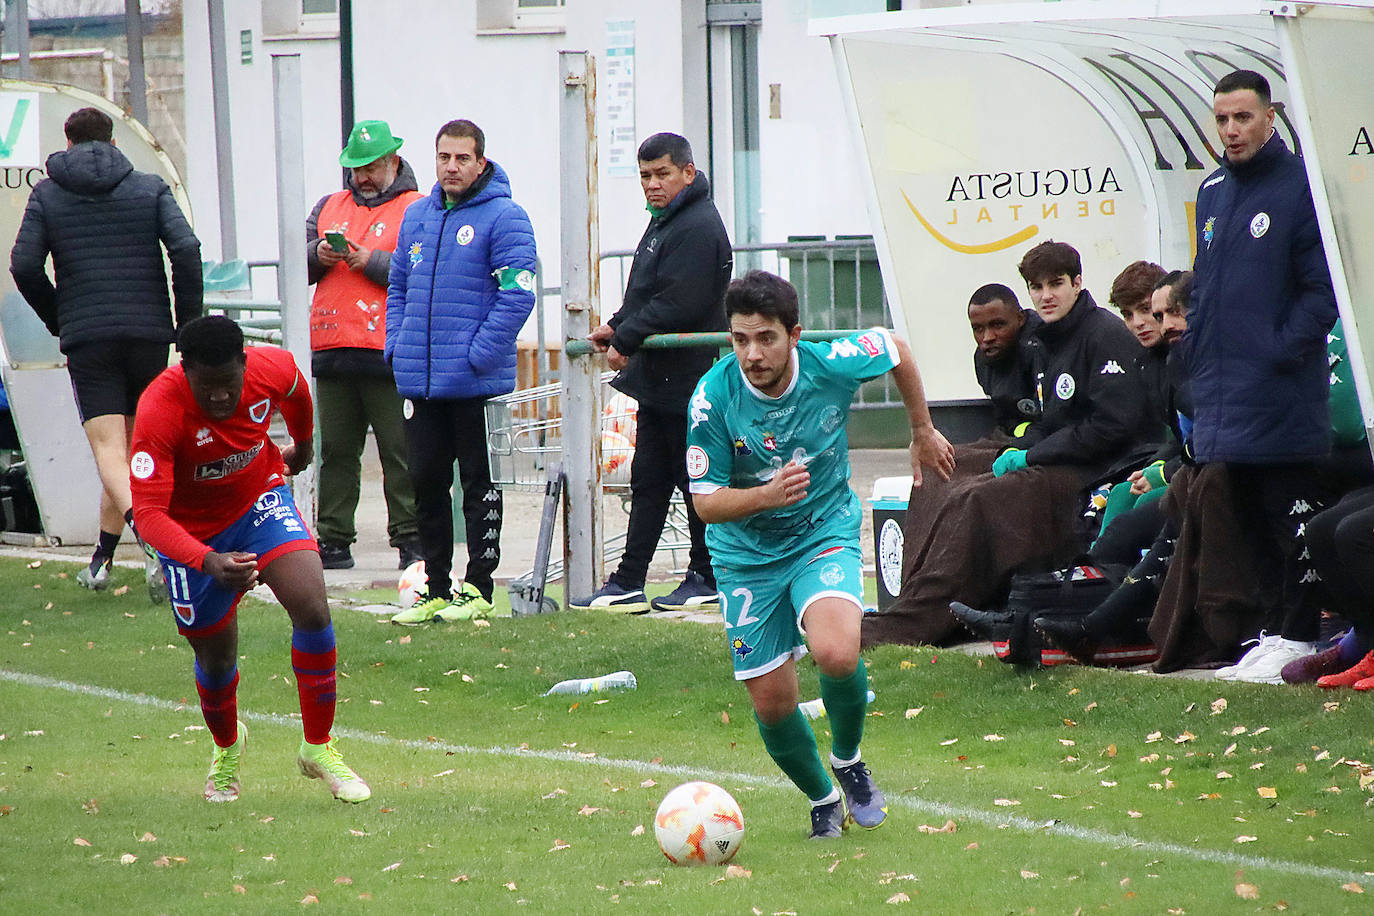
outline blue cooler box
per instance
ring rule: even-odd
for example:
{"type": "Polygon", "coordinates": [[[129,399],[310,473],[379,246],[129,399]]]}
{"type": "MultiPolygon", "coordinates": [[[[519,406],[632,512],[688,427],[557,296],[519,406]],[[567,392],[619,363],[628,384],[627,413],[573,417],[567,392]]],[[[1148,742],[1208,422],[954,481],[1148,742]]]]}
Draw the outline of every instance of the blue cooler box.
{"type": "Polygon", "coordinates": [[[904,539],[903,528],[913,481],[912,476],[878,478],[873,484],[873,494],[869,502],[871,506],[877,586],[877,609],[884,612],[897,597],[901,587],[904,539]]]}

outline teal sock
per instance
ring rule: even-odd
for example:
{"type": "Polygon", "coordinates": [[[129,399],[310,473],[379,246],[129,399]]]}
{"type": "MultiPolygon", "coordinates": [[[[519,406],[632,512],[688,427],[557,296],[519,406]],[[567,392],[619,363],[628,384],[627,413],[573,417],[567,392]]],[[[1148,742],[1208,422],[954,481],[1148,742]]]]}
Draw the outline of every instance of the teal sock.
{"type": "Polygon", "coordinates": [[[758,727],[767,751],[786,776],[790,779],[814,802],[825,798],[834,790],[831,781],[822,764],[811,727],[799,709],[794,709],[791,714],[778,723],[770,726],[758,720],[758,727]]]}
{"type": "Polygon", "coordinates": [[[820,694],[830,721],[832,737],[832,753],[838,760],[850,760],[858,756],[867,708],[868,677],[864,660],[860,657],[855,671],[847,677],[836,679],[821,673],[819,677],[820,694]]]}

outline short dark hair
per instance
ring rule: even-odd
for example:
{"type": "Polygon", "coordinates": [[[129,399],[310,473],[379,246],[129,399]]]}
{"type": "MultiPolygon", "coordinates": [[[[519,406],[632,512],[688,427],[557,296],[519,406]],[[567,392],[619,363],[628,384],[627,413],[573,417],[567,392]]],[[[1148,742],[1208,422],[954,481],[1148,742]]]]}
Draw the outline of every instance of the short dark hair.
{"type": "Polygon", "coordinates": [[[1148,300],[1160,278],[1166,275],[1166,271],[1160,265],[1143,260],[1139,260],[1127,266],[1113,281],[1109,295],[1109,303],[1119,310],[1133,309],[1143,300],[1148,300]]]}
{"type": "Polygon", "coordinates": [[[725,294],[725,306],[727,318],[737,314],[777,318],[789,332],[798,325],[800,314],[798,295],[792,284],[781,277],[766,271],[756,269],[750,271],[743,277],[731,281],[725,294]]]}
{"type": "Polygon", "coordinates": [[[1246,90],[1254,91],[1263,105],[1267,106],[1271,104],[1271,91],[1269,82],[1263,75],[1251,70],[1236,70],[1222,77],[1217,83],[1214,90],[1214,95],[1246,90]]]}
{"type": "Polygon", "coordinates": [[[97,141],[111,142],[113,134],[113,122],[110,116],[104,112],[92,107],[87,107],[76,110],[64,122],[64,132],[68,140],[73,144],[97,141]]]}
{"type": "Polygon", "coordinates": [[[1044,282],[1066,274],[1072,280],[1082,276],[1081,258],[1076,249],[1066,243],[1048,240],[1029,250],[1023,257],[1017,269],[1026,282],[1044,282]]]}
{"type": "Polygon", "coordinates": [[[223,315],[211,315],[192,320],[181,328],[178,335],[178,347],[183,365],[194,368],[215,368],[245,358],[243,333],[235,321],[223,315]]]}
{"type": "Polygon", "coordinates": [[[986,305],[995,301],[1000,301],[1011,309],[1019,311],[1021,307],[1018,298],[1012,289],[1004,284],[990,283],[979,287],[971,296],[968,305],[973,306],[979,306],[986,305]]]}
{"type": "Polygon", "coordinates": [[[485,158],[485,137],[483,131],[472,121],[465,119],[455,119],[444,124],[437,133],[435,140],[436,149],[441,138],[445,136],[460,138],[466,137],[473,140],[475,156],[479,159],[485,158]]]}
{"type": "Polygon", "coordinates": [[[674,165],[680,169],[694,162],[691,145],[685,137],[669,132],[661,132],[653,135],[642,142],[638,149],[637,158],[639,162],[651,162],[666,155],[674,165]]]}
{"type": "Polygon", "coordinates": [[[1175,313],[1186,315],[1194,283],[1194,271],[1178,271],[1179,276],[1170,286],[1167,303],[1168,310],[1175,313]]]}

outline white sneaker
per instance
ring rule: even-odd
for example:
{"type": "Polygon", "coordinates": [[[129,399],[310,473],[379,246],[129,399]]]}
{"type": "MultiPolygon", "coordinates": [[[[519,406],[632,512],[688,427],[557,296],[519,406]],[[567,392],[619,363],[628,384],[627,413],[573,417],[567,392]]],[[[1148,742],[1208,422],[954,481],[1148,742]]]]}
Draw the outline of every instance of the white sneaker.
{"type": "Polygon", "coordinates": [[[1243,669],[1230,679],[1236,682],[1282,684],[1281,669],[1289,663],[1315,653],[1316,643],[1289,640],[1280,637],[1271,647],[1270,651],[1249,666],[1243,669]]]}
{"type": "Polygon", "coordinates": [[[1217,669],[1215,673],[1216,678],[1222,680],[1235,680],[1237,675],[1267,654],[1281,638],[1278,634],[1268,635],[1262,630],[1257,641],[1235,664],[1217,669]]]}

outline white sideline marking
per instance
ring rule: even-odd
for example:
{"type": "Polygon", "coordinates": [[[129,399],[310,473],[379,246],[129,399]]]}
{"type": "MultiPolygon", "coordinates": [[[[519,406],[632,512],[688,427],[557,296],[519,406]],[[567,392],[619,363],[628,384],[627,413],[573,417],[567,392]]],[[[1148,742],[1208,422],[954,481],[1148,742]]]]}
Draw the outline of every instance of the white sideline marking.
{"type": "MultiPolygon", "coordinates": [[[[1064,823],[1047,824],[1026,818],[903,795],[888,798],[889,805],[946,818],[961,819],[996,829],[1005,827],[1029,834],[1048,834],[1108,847],[1177,856],[1201,862],[1346,882],[1367,880],[1370,874],[1261,856],[1137,839],[1129,834],[1068,825],[1064,823]]],[[[602,757],[586,758],[568,750],[530,750],[511,747],[480,747],[414,739],[402,739],[344,728],[334,728],[334,735],[381,746],[440,751],[457,754],[532,759],[597,766],[643,774],[667,775],[796,791],[790,781],[780,777],[706,769],[691,766],[655,764],[637,760],[602,757]]],[[[4,669],[0,669],[0,681],[63,691],[174,712],[198,712],[197,707],[160,698],[4,669]]],[[[285,715],[240,712],[240,719],[299,728],[300,721],[285,715]]]]}

